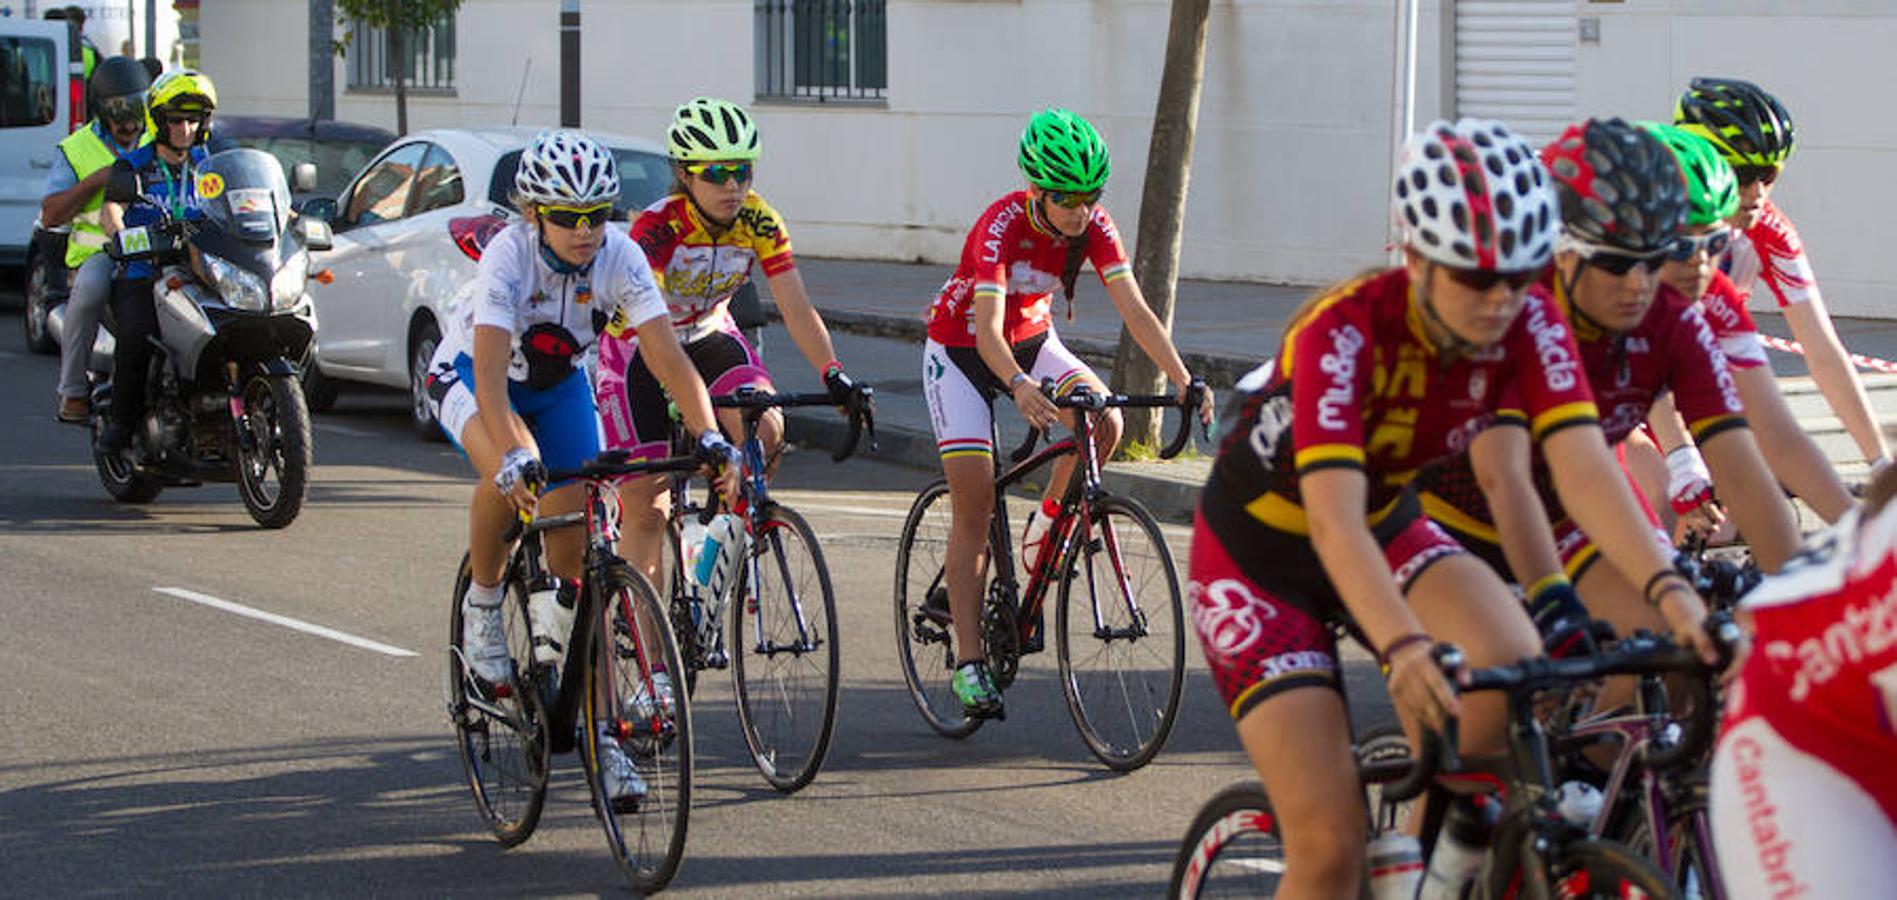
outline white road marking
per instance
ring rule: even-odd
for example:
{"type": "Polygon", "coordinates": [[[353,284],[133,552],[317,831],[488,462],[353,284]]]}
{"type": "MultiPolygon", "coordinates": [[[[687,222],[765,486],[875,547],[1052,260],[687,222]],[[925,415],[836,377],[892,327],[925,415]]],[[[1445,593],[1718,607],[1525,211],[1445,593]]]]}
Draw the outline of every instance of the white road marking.
{"type": "Polygon", "coordinates": [[[324,422],[312,424],[314,430],[348,436],[364,438],[380,438],[384,436],[380,433],[324,422]]]}
{"type": "Polygon", "coordinates": [[[183,588],[167,587],[154,587],[153,591],[238,615],[260,620],[394,657],[413,657],[417,655],[413,652],[284,616],[255,609],[183,588]]]}

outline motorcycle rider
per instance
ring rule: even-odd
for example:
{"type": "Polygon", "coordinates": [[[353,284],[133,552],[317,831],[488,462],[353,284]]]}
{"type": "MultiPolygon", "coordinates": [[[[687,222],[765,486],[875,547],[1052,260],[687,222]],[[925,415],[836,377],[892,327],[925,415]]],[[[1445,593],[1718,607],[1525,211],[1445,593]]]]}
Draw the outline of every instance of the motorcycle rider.
{"type": "Polygon", "coordinates": [[[104,190],[114,163],[150,140],[144,98],[152,83],[145,67],[130,57],[120,56],[103,61],[87,87],[95,112],[94,118],[57,144],[66,165],[56,165],[49,175],[40,213],[41,226],[50,230],[70,225],[71,230],[62,259],[45,259],[45,265],[69,268],[74,273],[65,313],[56,414],[60,422],[84,424],[88,413],[87,365],[101,311],[110,295],[111,260],[100,252],[106,242],[100,221],[104,190]]]}
{"type": "MultiPolygon", "coordinates": [[[[209,155],[203,146],[208,139],[217,94],[210,79],[193,69],[175,69],[153,82],[146,97],[154,140],[114,163],[113,184],[135,175],[137,187],[132,197],[109,194],[102,210],[103,231],[107,241],[124,228],[155,224],[168,213],[174,218],[194,217],[200,188],[194,169],[209,155]]],[[[111,298],[117,337],[110,418],[100,433],[98,450],[109,455],[124,451],[143,412],[151,347],[148,338],[158,330],[152,289],[157,267],[150,261],[122,262],[112,283],[111,298]]]]}

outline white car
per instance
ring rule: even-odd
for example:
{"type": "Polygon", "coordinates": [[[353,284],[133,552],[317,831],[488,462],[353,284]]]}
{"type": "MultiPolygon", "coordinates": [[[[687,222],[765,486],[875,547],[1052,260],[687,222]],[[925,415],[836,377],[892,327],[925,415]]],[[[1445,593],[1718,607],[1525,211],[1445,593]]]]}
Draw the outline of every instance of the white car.
{"type": "MultiPolygon", "coordinates": [[[[333,402],[338,380],[408,388],[413,426],[425,438],[442,439],[424,400],[422,375],[440,340],[442,309],[475,272],[477,254],[497,216],[515,216],[509,200],[520,153],[540,128],[500,127],[488,129],[447,129],[419,132],[396,141],[375,158],[335,200],[316,198],[303,211],[331,222],[335,246],[312,261],[331,275],[332,283],[312,285],[318,321],[311,406],[320,409],[333,402]]],[[[614,218],[624,222],[627,210],[638,211],[658,199],[670,185],[673,174],[661,148],[650,141],[589,131],[614,152],[623,189],[614,218]]]]}

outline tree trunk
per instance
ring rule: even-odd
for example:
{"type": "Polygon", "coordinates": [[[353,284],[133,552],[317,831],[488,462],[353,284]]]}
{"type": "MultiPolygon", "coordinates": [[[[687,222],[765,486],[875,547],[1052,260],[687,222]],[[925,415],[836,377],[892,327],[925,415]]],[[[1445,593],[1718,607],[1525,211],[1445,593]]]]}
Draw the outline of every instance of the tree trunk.
{"type": "Polygon", "coordinates": [[[309,0],[309,83],[308,116],[313,121],[334,119],[334,80],[335,50],[333,45],[335,16],[333,0],[309,0]]]}
{"type": "MultiPolygon", "coordinates": [[[[1170,332],[1194,132],[1201,90],[1210,0],[1173,0],[1167,46],[1144,182],[1133,276],[1161,324],[1170,332]]],[[[1114,389],[1128,393],[1158,393],[1163,387],[1163,376],[1123,326],[1115,357],[1113,376],[1114,389]]],[[[1161,442],[1162,417],[1156,409],[1124,409],[1126,430],[1122,446],[1158,447],[1161,442]]]]}
{"type": "Polygon", "coordinates": [[[400,24],[392,24],[389,31],[390,41],[390,64],[394,71],[397,118],[397,136],[406,136],[408,132],[408,125],[406,105],[406,83],[407,51],[404,29],[400,24]]]}

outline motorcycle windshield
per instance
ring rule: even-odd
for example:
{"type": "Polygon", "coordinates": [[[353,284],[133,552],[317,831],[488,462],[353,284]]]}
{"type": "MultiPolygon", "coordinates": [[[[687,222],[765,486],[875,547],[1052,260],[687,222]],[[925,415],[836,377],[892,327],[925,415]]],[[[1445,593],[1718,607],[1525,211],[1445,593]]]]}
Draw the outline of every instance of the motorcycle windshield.
{"type": "Polygon", "coordinates": [[[291,210],[290,192],[281,165],[274,157],[257,149],[237,148],[212,154],[198,170],[197,192],[206,218],[219,230],[245,243],[274,245],[287,227],[291,210]]]}

